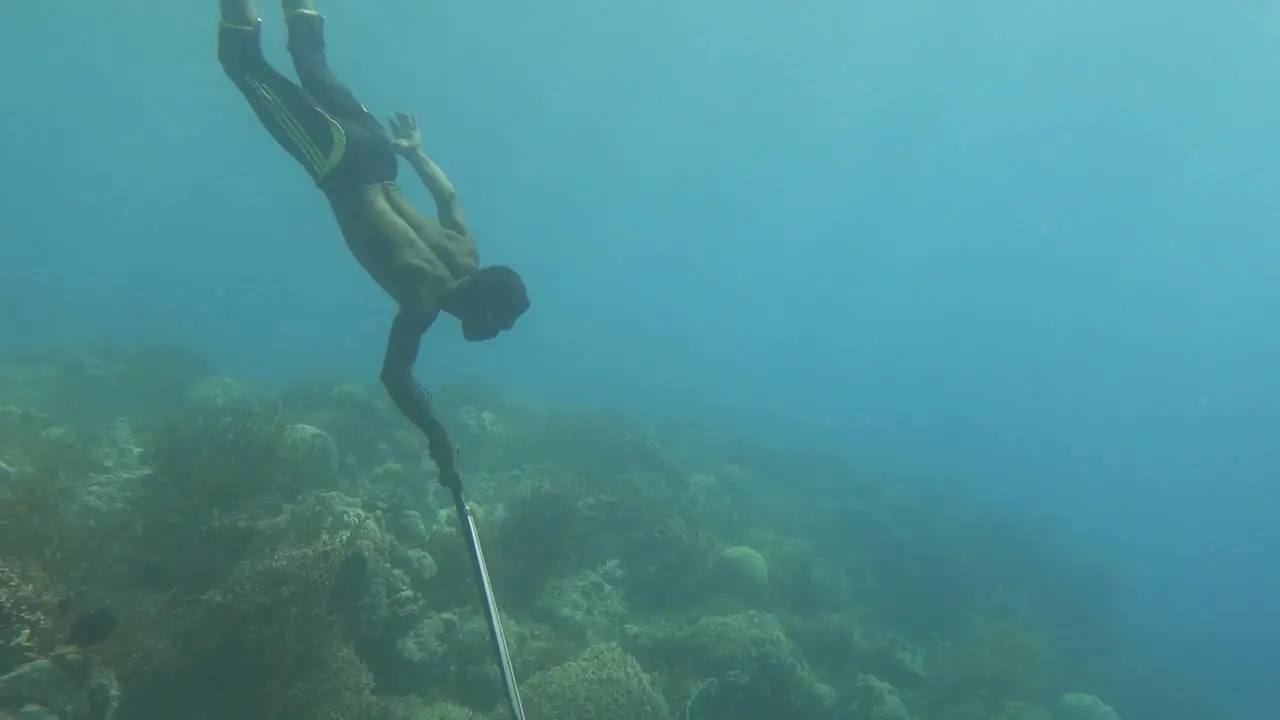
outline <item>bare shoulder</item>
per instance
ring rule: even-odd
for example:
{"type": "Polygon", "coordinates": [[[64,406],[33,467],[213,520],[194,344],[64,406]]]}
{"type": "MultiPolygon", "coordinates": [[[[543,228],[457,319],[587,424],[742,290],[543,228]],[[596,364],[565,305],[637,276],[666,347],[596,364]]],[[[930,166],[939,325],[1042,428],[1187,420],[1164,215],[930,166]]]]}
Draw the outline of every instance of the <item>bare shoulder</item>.
{"type": "Polygon", "coordinates": [[[469,234],[462,234],[443,226],[437,225],[439,232],[438,239],[432,248],[441,259],[459,279],[473,274],[478,268],[479,261],[478,254],[478,248],[473,236],[469,234]]]}

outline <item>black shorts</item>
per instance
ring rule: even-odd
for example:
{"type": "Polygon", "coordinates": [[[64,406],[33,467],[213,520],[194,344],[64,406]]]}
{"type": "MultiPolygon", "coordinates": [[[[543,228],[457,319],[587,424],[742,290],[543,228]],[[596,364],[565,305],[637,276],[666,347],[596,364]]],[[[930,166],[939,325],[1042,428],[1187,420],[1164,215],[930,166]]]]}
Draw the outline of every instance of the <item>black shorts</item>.
{"type": "Polygon", "coordinates": [[[219,33],[219,60],[224,70],[248,101],[260,121],[280,145],[305,168],[320,189],[328,193],[395,180],[398,168],[395,151],[382,125],[356,99],[350,90],[334,76],[326,61],[322,16],[297,12],[288,18],[288,47],[301,85],[294,83],[272,68],[262,54],[260,25],[248,29],[222,24],[219,33]]]}

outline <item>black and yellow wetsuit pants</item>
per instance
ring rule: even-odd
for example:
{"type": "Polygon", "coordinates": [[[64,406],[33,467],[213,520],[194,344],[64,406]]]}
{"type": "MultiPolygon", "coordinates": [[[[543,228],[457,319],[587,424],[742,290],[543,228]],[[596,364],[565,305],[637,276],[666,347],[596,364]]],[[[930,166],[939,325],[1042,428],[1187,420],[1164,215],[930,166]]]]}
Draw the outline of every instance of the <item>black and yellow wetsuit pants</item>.
{"type": "Polygon", "coordinates": [[[395,180],[397,168],[395,152],[383,128],[330,69],[326,60],[323,17],[311,11],[296,11],[287,16],[288,46],[300,84],[296,84],[271,67],[261,51],[261,23],[245,28],[224,23],[219,27],[218,54],[224,71],[248,101],[259,120],[281,146],[305,168],[316,184],[327,192],[349,185],[364,185],[395,180]]]}

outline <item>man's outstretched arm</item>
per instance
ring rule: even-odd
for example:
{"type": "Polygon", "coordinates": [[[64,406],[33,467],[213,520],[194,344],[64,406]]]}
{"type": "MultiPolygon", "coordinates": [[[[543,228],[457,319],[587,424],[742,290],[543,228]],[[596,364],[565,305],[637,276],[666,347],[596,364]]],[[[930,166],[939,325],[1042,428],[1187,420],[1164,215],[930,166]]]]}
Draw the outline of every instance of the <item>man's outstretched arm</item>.
{"type": "Polygon", "coordinates": [[[470,232],[455,188],[442,169],[422,150],[420,130],[417,118],[409,113],[400,112],[390,122],[395,139],[394,143],[399,154],[407,160],[434,199],[437,209],[439,221],[442,226],[462,236],[468,236],[470,232]]]}
{"type": "Polygon", "coordinates": [[[439,313],[420,313],[401,309],[393,321],[388,340],[388,345],[381,374],[382,382],[397,409],[427,436],[429,444],[429,454],[440,470],[440,483],[448,487],[455,485],[459,480],[456,464],[456,449],[446,430],[433,411],[429,397],[413,377],[413,369],[419,354],[422,337],[432,324],[439,313]]]}
{"type": "Polygon", "coordinates": [[[420,148],[415,152],[405,156],[411,166],[432,195],[437,207],[441,225],[461,235],[465,236],[469,234],[469,229],[455,188],[441,168],[420,148]]]}

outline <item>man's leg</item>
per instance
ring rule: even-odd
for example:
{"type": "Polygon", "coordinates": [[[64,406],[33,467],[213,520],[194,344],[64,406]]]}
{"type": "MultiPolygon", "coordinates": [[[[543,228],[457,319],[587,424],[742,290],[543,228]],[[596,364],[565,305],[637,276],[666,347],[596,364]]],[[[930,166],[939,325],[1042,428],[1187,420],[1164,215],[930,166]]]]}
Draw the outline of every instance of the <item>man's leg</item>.
{"type": "Polygon", "coordinates": [[[253,0],[220,0],[221,14],[218,43],[219,60],[225,72],[244,96],[263,125],[278,143],[306,168],[315,180],[319,181],[341,162],[345,149],[345,135],[341,126],[321,109],[309,94],[274,69],[264,58],[261,47],[261,23],[253,0]]]}
{"type": "Polygon", "coordinates": [[[253,0],[220,0],[220,7],[221,19],[224,24],[245,28],[255,27],[259,22],[260,18],[253,0]]]}
{"type": "Polygon", "coordinates": [[[328,112],[345,121],[377,122],[376,118],[359,102],[349,88],[336,77],[327,63],[323,16],[316,9],[315,0],[281,0],[288,29],[288,50],[292,58],[300,83],[320,104],[328,112]]]}

